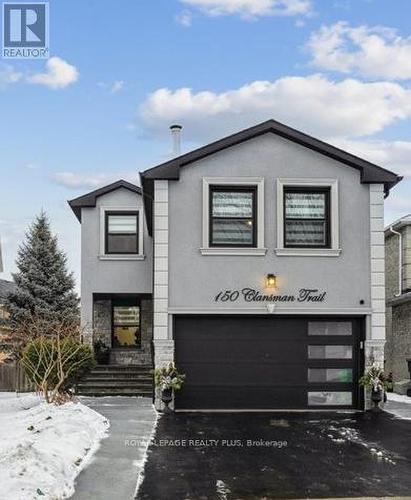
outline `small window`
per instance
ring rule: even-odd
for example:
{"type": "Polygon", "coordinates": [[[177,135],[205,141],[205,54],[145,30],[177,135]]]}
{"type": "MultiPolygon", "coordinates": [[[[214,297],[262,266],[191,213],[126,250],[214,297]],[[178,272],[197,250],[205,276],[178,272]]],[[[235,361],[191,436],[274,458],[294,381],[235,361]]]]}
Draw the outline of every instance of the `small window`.
{"type": "Polygon", "coordinates": [[[353,380],[353,374],[351,368],[308,368],[308,381],[311,383],[351,383],[353,380]]]}
{"type": "Polygon", "coordinates": [[[209,242],[210,246],[219,247],[256,247],[256,236],[257,232],[256,221],[256,215],[257,191],[256,187],[242,187],[210,186],[210,227],[209,242]]]}
{"type": "Polygon", "coordinates": [[[138,254],[139,250],[138,245],[138,212],[106,212],[105,223],[105,254],[138,254]]]}
{"type": "Polygon", "coordinates": [[[329,189],[297,188],[299,187],[291,188],[284,187],[284,243],[285,247],[299,248],[330,248],[330,227],[329,204],[330,193],[329,189]]]}
{"type": "Polygon", "coordinates": [[[352,406],[352,393],[347,391],[328,391],[330,392],[322,391],[309,391],[308,394],[308,406],[352,406]]]}
{"type": "Polygon", "coordinates": [[[352,322],[322,322],[308,322],[308,336],[352,336],[352,322]]]}
{"type": "Polygon", "coordinates": [[[308,359],[352,359],[352,345],[308,345],[308,359]]]}

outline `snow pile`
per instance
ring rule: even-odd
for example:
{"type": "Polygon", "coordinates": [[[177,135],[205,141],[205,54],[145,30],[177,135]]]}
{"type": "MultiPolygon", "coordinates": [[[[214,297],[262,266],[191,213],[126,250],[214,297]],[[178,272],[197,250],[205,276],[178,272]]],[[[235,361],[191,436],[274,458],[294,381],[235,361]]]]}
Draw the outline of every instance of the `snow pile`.
{"type": "Polygon", "coordinates": [[[402,395],[394,393],[387,393],[388,402],[389,401],[391,401],[400,403],[411,404],[411,397],[405,396],[407,395],[402,395]]]}
{"type": "Polygon", "coordinates": [[[100,414],[80,403],[70,402],[61,406],[45,403],[38,395],[28,394],[17,396],[13,393],[0,393],[0,474],[1,496],[10,500],[57,499],[67,498],[74,493],[74,482],[75,478],[97,449],[101,440],[106,436],[109,425],[108,421],[100,414]]]}

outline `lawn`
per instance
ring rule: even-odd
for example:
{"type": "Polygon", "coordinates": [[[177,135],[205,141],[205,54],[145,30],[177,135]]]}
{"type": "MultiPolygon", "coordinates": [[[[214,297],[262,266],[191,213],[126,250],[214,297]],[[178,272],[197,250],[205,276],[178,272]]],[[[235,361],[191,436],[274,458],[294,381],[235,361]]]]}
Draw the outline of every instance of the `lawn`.
{"type": "Polygon", "coordinates": [[[74,479],[90,460],[98,448],[101,440],[106,437],[109,426],[108,420],[95,411],[78,402],[70,402],[60,406],[45,403],[41,397],[35,394],[0,393],[0,481],[2,498],[23,500],[30,499],[61,499],[70,497],[74,491],[74,479]]]}

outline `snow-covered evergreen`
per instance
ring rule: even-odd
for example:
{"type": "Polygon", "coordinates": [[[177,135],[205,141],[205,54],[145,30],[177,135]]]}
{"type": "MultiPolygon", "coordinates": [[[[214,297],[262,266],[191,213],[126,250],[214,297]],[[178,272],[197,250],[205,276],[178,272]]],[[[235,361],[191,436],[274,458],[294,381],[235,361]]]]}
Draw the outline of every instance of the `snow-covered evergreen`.
{"type": "Polygon", "coordinates": [[[57,237],[52,234],[49,220],[45,212],[41,212],[27,231],[25,240],[20,247],[16,261],[18,272],[12,275],[17,286],[16,291],[9,295],[7,301],[12,320],[21,323],[35,314],[51,320],[74,319],[78,318],[78,299],[74,289],[74,281],[73,274],[68,272],[65,254],[58,247],[57,237]]]}

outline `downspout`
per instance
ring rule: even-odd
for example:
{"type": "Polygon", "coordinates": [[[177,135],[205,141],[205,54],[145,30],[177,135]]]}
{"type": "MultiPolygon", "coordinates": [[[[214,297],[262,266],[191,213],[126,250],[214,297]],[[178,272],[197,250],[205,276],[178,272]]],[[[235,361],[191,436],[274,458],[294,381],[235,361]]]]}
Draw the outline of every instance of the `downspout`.
{"type": "Polygon", "coordinates": [[[393,296],[397,297],[402,294],[402,233],[398,231],[394,230],[392,226],[389,227],[390,232],[398,236],[399,238],[399,261],[398,276],[399,278],[398,293],[393,296]]]}

